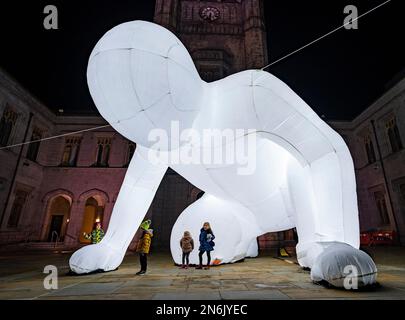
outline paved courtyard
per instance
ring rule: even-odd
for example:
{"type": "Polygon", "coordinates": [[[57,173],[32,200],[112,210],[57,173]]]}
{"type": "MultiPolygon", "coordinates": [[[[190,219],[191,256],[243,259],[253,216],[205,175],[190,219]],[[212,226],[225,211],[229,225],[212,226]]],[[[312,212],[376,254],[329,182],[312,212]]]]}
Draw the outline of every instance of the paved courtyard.
{"type": "Polygon", "coordinates": [[[133,274],[139,269],[137,256],[129,253],[118,271],[82,276],[68,276],[68,260],[71,253],[58,253],[29,251],[0,253],[0,299],[107,299],[167,299],[171,300],[184,299],[332,299],[405,299],[405,248],[397,247],[379,247],[367,249],[376,262],[379,270],[378,280],[381,286],[370,291],[356,292],[334,289],[328,289],[312,283],[309,276],[309,272],[302,269],[296,264],[294,258],[279,259],[268,255],[240,263],[214,267],[209,270],[181,269],[174,266],[168,254],[152,254],[149,260],[150,267],[147,275],[138,277],[133,274]],[[44,290],[43,281],[46,275],[42,273],[45,265],[54,265],[58,267],[59,273],[58,290],[44,290]]]}

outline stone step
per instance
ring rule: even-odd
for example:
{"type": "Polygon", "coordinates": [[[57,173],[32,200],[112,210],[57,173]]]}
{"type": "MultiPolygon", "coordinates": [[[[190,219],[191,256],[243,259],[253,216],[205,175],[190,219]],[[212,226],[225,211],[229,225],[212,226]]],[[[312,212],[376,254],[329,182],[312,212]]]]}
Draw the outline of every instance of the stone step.
{"type": "Polygon", "coordinates": [[[3,251],[14,251],[31,250],[35,251],[36,250],[43,250],[47,251],[52,250],[73,250],[73,249],[78,247],[79,246],[74,247],[65,245],[63,242],[55,244],[54,242],[30,242],[26,243],[21,243],[5,245],[2,245],[0,250],[3,251]]]}

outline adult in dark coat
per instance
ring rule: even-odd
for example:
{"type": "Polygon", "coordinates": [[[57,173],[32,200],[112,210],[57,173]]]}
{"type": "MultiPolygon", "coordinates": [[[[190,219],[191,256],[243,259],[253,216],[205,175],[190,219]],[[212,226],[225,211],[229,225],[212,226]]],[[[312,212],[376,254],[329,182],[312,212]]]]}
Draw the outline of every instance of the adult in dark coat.
{"type": "Polygon", "coordinates": [[[203,255],[205,252],[207,255],[207,264],[205,268],[204,269],[209,269],[210,264],[211,260],[211,253],[214,249],[215,244],[213,240],[215,239],[215,237],[210,226],[209,222],[205,222],[202,229],[200,230],[199,243],[200,241],[199,254],[199,266],[196,267],[196,269],[202,269],[202,265],[203,255]]]}

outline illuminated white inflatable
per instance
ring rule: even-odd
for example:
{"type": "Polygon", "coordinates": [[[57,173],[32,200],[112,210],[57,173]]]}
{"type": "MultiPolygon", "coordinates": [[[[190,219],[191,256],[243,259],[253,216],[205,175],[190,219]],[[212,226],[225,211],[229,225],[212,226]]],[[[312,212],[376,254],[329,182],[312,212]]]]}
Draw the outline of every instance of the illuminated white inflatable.
{"type": "MultiPolygon", "coordinates": [[[[77,273],[86,273],[100,269],[106,271],[116,269],[122,261],[127,248],[150,205],[165,172],[169,166],[205,192],[204,196],[189,206],[179,217],[173,228],[171,239],[172,256],[176,263],[182,262],[179,241],[184,231],[190,231],[197,245],[191,256],[191,263],[197,263],[198,235],[204,221],[209,221],[216,237],[216,245],[211,257],[217,263],[229,263],[258,254],[256,238],[265,233],[285,230],[296,227],[299,239],[297,254],[300,265],[316,269],[318,257],[332,244],[334,248],[345,247],[343,256],[349,255],[358,264],[360,277],[363,264],[371,264],[359,250],[359,227],[355,179],[352,159],[344,140],[313,112],[311,108],[284,83],[267,72],[259,70],[248,70],[211,83],[204,82],[200,77],[188,52],[176,36],[161,26],[149,22],[136,21],[118,25],[103,36],[90,55],[87,75],[90,92],[101,115],[122,135],[138,144],[116,202],[106,235],[100,244],[86,246],[74,253],[70,260],[70,268],[77,273]],[[206,163],[174,161],[172,155],[195,151],[204,152],[221,149],[238,153],[245,144],[249,145],[248,163],[233,161],[206,163]],[[210,144],[204,140],[200,144],[191,142],[191,134],[202,136],[207,128],[236,133],[230,140],[210,144]],[[156,133],[164,131],[171,143],[156,147],[156,133]],[[178,126],[180,136],[176,135],[173,125],[178,126]]],[[[334,268],[343,274],[344,270],[336,259],[334,268]]],[[[376,270],[373,266],[371,282],[375,281],[376,270]]]]}

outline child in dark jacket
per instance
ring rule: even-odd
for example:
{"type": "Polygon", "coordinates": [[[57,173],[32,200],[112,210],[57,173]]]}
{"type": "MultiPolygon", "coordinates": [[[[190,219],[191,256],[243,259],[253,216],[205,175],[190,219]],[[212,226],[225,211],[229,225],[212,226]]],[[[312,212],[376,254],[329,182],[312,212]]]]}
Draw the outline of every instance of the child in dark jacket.
{"type": "Polygon", "coordinates": [[[198,269],[202,269],[202,263],[203,255],[206,251],[207,257],[207,264],[205,268],[203,269],[209,269],[211,260],[211,256],[210,252],[214,250],[215,243],[214,242],[215,237],[211,229],[209,222],[205,222],[202,229],[200,230],[199,243],[200,241],[199,254],[199,266],[195,268],[198,269]]]}
{"type": "Polygon", "coordinates": [[[187,269],[189,266],[189,256],[192,251],[193,251],[194,247],[194,241],[189,231],[185,231],[183,236],[181,240],[180,241],[180,246],[182,249],[182,264],[181,268],[183,268],[187,269]]]}

